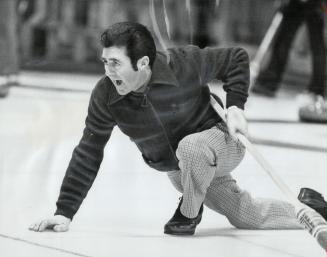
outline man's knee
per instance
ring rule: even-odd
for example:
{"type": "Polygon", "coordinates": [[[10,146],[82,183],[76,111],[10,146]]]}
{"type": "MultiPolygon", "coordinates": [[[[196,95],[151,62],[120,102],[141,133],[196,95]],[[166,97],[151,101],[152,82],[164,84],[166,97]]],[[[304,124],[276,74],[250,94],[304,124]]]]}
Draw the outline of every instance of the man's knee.
{"type": "Polygon", "coordinates": [[[209,148],[207,140],[206,141],[204,137],[201,137],[193,135],[190,135],[185,137],[179,142],[178,147],[176,151],[177,158],[181,161],[188,161],[192,162],[195,161],[210,160],[214,159],[214,153],[209,148]]]}

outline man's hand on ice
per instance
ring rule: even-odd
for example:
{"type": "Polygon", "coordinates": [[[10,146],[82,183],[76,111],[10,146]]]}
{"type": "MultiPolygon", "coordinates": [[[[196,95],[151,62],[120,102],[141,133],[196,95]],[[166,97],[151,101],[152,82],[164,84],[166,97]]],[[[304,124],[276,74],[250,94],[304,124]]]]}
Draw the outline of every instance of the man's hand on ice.
{"type": "Polygon", "coordinates": [[[56,232],[64,232],[68,231],[70,223],[71,223],[71,219],[61,215],[56,215],[51,218],[41,220],[32,224],[29,226],[29,230],[31,230],[37,232],[41,232],[46,230],[47,229],[51,229],[56,232]]]}

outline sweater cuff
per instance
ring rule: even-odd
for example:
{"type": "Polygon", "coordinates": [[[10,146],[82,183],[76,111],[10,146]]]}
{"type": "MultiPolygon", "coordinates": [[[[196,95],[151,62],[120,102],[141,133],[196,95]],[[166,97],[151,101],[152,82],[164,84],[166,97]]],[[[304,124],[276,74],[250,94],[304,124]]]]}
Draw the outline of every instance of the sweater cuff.
{"type": "Polygon", "coordinates": [[[244,110],[244,106],[247,99],[247,97],[243,95],[235,93],[236,92],[228,92],[226,98],[226,108],[230,107],[231,106],[236,106],[241,109],[244,110]]]}
{"type": "Polygon", "coordinates": [[[54,215],[60,215],[65,216],[65,217],[70,219],[73,220],[73,216],[75,215],[75,212],[66,208],[65,209],[59,208],[58,207],[54,215]]]}

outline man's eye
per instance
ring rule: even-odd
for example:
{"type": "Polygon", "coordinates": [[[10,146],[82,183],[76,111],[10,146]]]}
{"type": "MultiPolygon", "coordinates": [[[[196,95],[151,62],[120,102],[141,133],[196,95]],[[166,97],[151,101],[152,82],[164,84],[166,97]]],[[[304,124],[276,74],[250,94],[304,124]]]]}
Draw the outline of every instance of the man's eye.
{"type": "Polygon", "coordinates": [[[117,61],[110,61],[104,64],[111,66],[112,67],[117,67],[121,64],[117,61]]]}

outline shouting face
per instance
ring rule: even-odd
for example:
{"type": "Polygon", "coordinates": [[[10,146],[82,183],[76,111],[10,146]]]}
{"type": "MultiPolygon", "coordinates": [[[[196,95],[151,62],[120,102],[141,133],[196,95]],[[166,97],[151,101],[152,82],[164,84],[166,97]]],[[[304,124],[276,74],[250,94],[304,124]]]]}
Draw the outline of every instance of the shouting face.
{"type": "Polygon", "coordinates": [[[102,60],[104,64],[106,77],[107,75],[114,85],[117,91],[121,95],[125,95],[131,92],[131,91],[138,92],[142,91],[146,85],[151,75],[151,71],[149,67],[149,57],[145,56],[141,58],[137,61],[137,70],[134,70],[130,59],[126,54],[126,49],[123,47],[111,46],[113,47],[103,48],[102,55],[102,60]]]}

